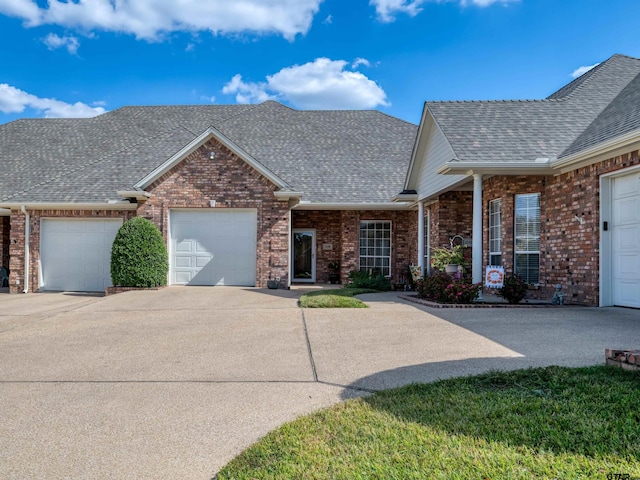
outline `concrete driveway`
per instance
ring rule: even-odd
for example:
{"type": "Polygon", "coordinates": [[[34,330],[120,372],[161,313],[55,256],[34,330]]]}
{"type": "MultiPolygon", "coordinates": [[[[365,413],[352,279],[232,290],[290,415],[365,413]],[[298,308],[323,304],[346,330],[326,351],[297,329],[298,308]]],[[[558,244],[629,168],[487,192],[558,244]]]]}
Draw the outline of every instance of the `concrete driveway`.
{"type": "Polygon", "coordinates": [[[603,363],[604,347],[637,347],[640,339],[640,310],[568,307],[556,309],[500,309],[436,310],[400,301],[394,293],[362,296],[372,308],[365,310],[302,310],[295,305],[301,290],[283,291],[234,288],[175,287],[153,292],[132,292],[104,298],[87,295],[59,294],[2,295],[0,305],[0,478],[136,478],[209,479],[236,454],[280,424],[317,409],[377,389],[500,368],[507,369],[545,365],[585,365],[603,363]]]}

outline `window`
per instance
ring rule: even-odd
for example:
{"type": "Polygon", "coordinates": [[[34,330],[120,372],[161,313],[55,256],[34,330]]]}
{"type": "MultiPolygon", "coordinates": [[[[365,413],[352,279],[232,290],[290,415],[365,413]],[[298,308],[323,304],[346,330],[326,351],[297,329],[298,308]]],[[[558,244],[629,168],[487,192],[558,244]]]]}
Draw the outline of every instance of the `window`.
{"type": "Polygon", "coordinates": [[[497,199],[489,202],[489,265],[494,266],[502,266],[501,226],[501,219],[502,199],[497,199]]]}
{"type": "Polygon", "coordinates": [[[366,271],[371,270],[376,270],[386,277],[391,275],[390,261],[391,253],[391,222],[387,221],[362,221],[360,224],[360,243],[359,268],[366,271]]]}
{"type": "Polygon", "coordinates": [[[540,194],[515,195],[515,264],[514,269],[516,274],[526,282],[532,284],[539,284],[540,244],[540,194]]]}

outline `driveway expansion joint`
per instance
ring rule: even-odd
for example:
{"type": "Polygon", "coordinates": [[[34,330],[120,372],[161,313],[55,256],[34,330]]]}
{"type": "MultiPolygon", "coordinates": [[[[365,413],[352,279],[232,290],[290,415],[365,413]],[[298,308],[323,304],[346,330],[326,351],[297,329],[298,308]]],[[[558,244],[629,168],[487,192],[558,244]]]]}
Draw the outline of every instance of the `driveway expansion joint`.
{"type": "Polygon", "coordinates": [[[319,382],[318,377],[314,359],[311,345],[307,326],[306,319],[304,313],[304,309],[300,308],[303,326],[309,358],[312,370],[314,382],[319,382]]]}

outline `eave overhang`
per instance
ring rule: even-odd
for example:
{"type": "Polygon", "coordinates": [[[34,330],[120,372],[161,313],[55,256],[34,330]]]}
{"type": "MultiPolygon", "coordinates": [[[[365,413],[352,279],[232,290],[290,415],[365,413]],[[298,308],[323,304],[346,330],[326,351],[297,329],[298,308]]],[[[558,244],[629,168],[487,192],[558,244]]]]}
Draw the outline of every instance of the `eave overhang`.
{"type": "Polygon", "coordinates": [[[552,168],[549,159],[544,159],[544,161],[524,162],[464,162],[455,160],[448,162],[439,168],[435,173],[446,175],[470,175],[477,174],[500,175],[553,175],[559,172],[552,168]]]}
{"type": "Polygon", "coordinates": [[[640,128],[575,153],[565,156],[559,158],[552,163],[553,167],[559,171],[556,173],[562,173],[594,163],[611,158],[624,153],[636,150],[640,150],[640,128]]]}
{"type": "Polygon", "coordinates": [[[117,191],[117,194],[121,197],[125,199],[134,199],[137,201],[145,201],[152,196],[149,192],[138,190],[134,190],[132,191],[117,191]]]}
{"type": "Polygon", "coordinates": [[[403,192],[396,195],[391,198],[391,201],[395,203],[404,203],[402,202],[412,203],[418,201],[419,196],[418,196],[417,192],[409,193],[405,193],[403,192]]]}
{"type": "Polygon", "coordinates": [[[284,190],[286,191],[275,191],[274,194],[277,200],[284,201],[293,200],[297,200],[301,199],[303,194],[302,192],[288,191],[284,190]]]}
{"type": "Polygon", "coordinates": [[[6,203],[0,203],[0,210],[19,210],[23,206],[29,210],[136,210],[139,205],[122,200],[115,201],[89,203],[87,202],[82,203],[62,202],[34,202],[6,203]]]}
{"type": "Polygon", "coordinates": [[[291,209],[296,210],[410,210],[414,207],[414,203],[345,203],[323,203],[301,202],[291,209]]]}

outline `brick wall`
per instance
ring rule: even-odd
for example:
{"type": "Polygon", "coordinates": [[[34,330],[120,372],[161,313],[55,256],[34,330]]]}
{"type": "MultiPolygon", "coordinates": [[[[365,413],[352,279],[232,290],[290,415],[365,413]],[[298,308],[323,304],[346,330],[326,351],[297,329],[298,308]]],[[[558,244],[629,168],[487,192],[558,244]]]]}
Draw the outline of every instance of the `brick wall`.
{"type": "MultiPolygon", "coordinates": [[[[472,239],[473,215],[473,192],[461,191],[454,191],[452,192],[447,192],[439,196],[438,201],[429,205],[425,210],[429,212],[430,224],[430,237],[429,242],[431,248],[443,247],[450,248],[450,240],[453,236],[458,235],[462,236],[466,240],[472,239]]],[[[467,272],[471,274],[471,261],[469,260],[466,266],[467,272]]],[[[470,249],[465,249],[465,259],[470,253],[470,249]]],[[[427,270],[432,267],[426,266],[427,270]]],[[[458,240],[454,243],[459,244],[458,240]]]]}
{"type": "MultiPolygon", "coordinates": [[[[333,261],[339,261],[341,264],[345,262],[342,257],[342,211],[294,211],[292,213],[292,224],[293,228],[316,229],[316,282],[321,283],[327,283],[329,280],[328,264],[333,261]],[[333,250],[324,250],[322,246],[326,244],[330,244],[333,250]]],[[[347,277],[341,277],[342,282],[347,277]]]]}
{"type": "Polygon", "coordinates": [[[10,231],[10,216],[4,216],[0,218],[0,266],[4,267],[8,269],[9,267],[9,261],[10,231]]]}
{"type": "Polygon", "coordinates": [[[10,245],[9,249],[10,259],[9,267],[10,271],[10,277],[9,281],[11,293],[17,293],[23,291],[24,287],[24,256],[25,252],[24,243],[24,239],[25,215],[18,210],[12,210],[10,218],[11,225],[10,236],[10,245]]]}
{"type": "MultiPolygon", "coordinates": [[[[514,217],[515,195],[522,194],[540,193],[540,201],[541,223],[540,227],[541,247],[546,236],[546,226],[543,220],[547,198],[545,188],[553,177],[533,176],[495,176],[483,181],[483,270],[489,264],[488,229],[489,221],[488,214],[490,201],[502,198],[501,227],[502,253],[502,262],[507,274],[514,273],[514,217]]],[[[545,264],[548,260],[541,252],[540,261],[540,285],[539,290],[531,290],[528,295],[529,298],[550,298],[553,294],[553,287],[550,296],[548,292],[548,278],[542,273],[546,271],[545,264]]]]}
{"type": "Polygon", "coordinates": [[[640,164],[638,150],[556,176],[496,176],[483,181],[483,265],[488,264],[488,205],[491,200],[502,198],[502,240],[503,262],[507,273],[513,273],[514,251],[514,200],[516,194],[540,193],[541,225],[540,288],[529,292],[531,298],[552,298],[555,284],[562,284],[565,302],[588,305],[599,305],[600,213],[599,181],[601,175],[640,164]]]}
{"type": "Polygon", "coordinates": [[[408,265],[417,263],[417,211],[299,211],[293,210],[293,228],[316,228],[317,251],[316,260],[316,277],[318,283],[328,282],[328,263],[334,260],[339,260],[341,265],[341,281],[345,281],[350,271],[359,269],[359,245],[360,221],[373,220],[390,221],[392,225],[392,241],[391,266],[392,278],[396,280],[405,273],[408,265]],[[330,243],[334,246],[332,251],[324,251],[321,246],[325,243],[330,243]]]}
{"type": "Polygon", "coordinates": [[[278,188],[259,173],[217,141],[212,140],[195,151],[146,189],[154,196],[138,208],[138,215],[148,218],[156,224],[163,234],[164,238],[168,239],[168,222],[169,210],[173,208],[210,208],[210,200],[216,200],[216,208],[249,208],[257,210],[257,263],[256,268],[257,286],[265,287],[270,278],[281,277],[281,282],[284,286],[288,280],[288,221],[289,209],[288,202],[277,201],[272,193],[278,188]],[[215,159],[210,159],[210,151],[216,151],[215,159]]]}
{"type": "Polygon", "coordinates": [[[450,238],[456,235],[460,235],[467,240],[471,238],[473,219],[473,192],[461,191],[453,191],[440,195],[437,202],[427,207],[430,212],[431,232],[431,247],[450,247],[450,238]]]}

